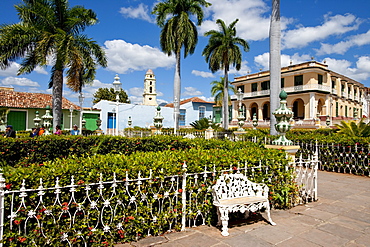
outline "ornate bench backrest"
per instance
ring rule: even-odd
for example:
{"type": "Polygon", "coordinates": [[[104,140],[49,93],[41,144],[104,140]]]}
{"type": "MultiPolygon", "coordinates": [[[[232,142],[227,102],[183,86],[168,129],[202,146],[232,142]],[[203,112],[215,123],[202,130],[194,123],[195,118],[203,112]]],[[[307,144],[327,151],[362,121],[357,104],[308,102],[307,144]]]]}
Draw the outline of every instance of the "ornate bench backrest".
{"type": "Polygon", "coordinates": [[[217,180],[216,184],[212,187],[214,200],[217,201],[225,199],[229,199],[241,197],[255,196],[262,197],[268,197],[268,188],[265,184],[261,184],[252,182],[245,176],[241,174],[222,174],[217,180]]]}

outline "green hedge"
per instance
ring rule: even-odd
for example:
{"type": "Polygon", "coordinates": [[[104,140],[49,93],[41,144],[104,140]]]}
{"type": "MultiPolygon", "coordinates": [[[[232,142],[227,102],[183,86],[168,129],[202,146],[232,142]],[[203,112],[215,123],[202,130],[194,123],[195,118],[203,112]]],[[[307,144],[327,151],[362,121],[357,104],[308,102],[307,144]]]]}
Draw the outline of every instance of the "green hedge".
{"type": "MultiPolygon", "coordinates": [[[[38,188],[41,177],[45,188],[55,185],[55,181],[58,176],[60,186],[70,185],[72,175],[76,184],[86,184],[98,182],[101,173],[104,181],[113,179],[113,173],[117,174],[116,180],[124,180],[127,171],[131,180],[137,177],[140,170],[142,177],[148,177],[151,168],[154,179],[150,187],[142,187],[140,191],[161,190],[161,184],[164,176],[173,175],[181,175],[183,162],[187,162],[187,173],[198,173],[204,171],[206,164],[208,172],[214,168],[218,171],[229,169],[235,170],[238,165],[242,166],[246,163],[251,167],[260,165],[269,167],[268,172],[259,172],[251,179],[257,182],[265,181],[270,188],[271,203],[278,208],[286,208],[291,206],[292,200],[297,194],[297,187],[293,180],[293,173],[291,169],[286,170],[287,161],[283,150],[268,150],[256,144],[244,142],[237,142],[213,140],[190,140],[178,138],[159,136],[148,138],[124,138],[103,136],[86,138],[80,137],[49,137],[37,139],[26,139],[21,142],[7,140],[7,144],[20,145],[24,147],[42,147],[49,150],[46,156],[27,156],[36,160],[53,157],[52,160],[13,166],[4,164],[3,170],[7,188],[11,190],[19,189],[24,178],[27,188],[38,188]],[[58,158],[63,154],[66,158],[58,158]]],[[[109,234],[105,233],[100,230],[92,232],[88,229],[86,219],[82,217],[80,222],[85,222],[71,229],[67,227],[69,223],[59,223],[58,227],[54,227],[53,221],[43,214],[38,212],[37,217],[48,225],[48,236],[52,236],[50,241],[53,246],[61,246],[59,235],[61,231],[68,233],[70,241],[78,243],[79,239],[75,231],[81,231],[90,241],[90,246],[102,246],[103,242],[113,247],[113,243],[132,241],[145,237],[149,228],[155,235],[165,232],[169,227],[170,220],[181,218],[181,203],[173,206],[176,211],[168,212],[161,212],[156,223],[152,221],[148,206],[139,201],[137,211],[129,207],[123,208],[110,226],[113,230],[116,224],[124,220],[123,229],[109,234]],[[152,222],[149,224],[143,222],[152,222]]],[[[214,183],[210,179],[197,183],[189,177],[187,189],[200,193],[198,200],[204,203],[194,208],[194,203],[187,206],[192,210],[194,218],[197,210],[201,210],[208,225],[216,220],[210,194],[209,188],[214,183]]],[[[31,244],[31,239],[41,245],[44,240],[37,231],[32,232],[26,236],[21,236],[15,231],[9,231],[8,220],[5,229],[5,245],[10,246],[17,246],[21,240],[23,245],[31,244]]],[[[61,205],[57,205],[47,208],[56,212],[63,211],[63,205],[70,207],[70,211],[77,212],[74,204],[68,204],[68,197],[61,195],[61,205]]],[[[27,200],[27,211],[35,207],[37,200],[33,202],[34,197],[29,196],[27,200]]],[[[43,197],[44,203],[56,196],[50,192],[43,197]]],[[[28,217],[20,213],[15,220],[22,223],[28,217]]],[[[117,188],[117,195],[125,195],[124,186],[117,188]]],[[[179,220],[171,228],[179,229],[179,220]]],[[[6,205],[11,201],[10,195],[6,199],[6,205]]],[[[100,196],[95,192],[91,192],[91,196],[100,196]]],[[[77,190],[75,196],[80,195],[81,191],[77,190]]],[[[125,200],[130,199],[124,196],[125,200]]],[[[110,217],[106,215],[101,217],[110,217]]]]}

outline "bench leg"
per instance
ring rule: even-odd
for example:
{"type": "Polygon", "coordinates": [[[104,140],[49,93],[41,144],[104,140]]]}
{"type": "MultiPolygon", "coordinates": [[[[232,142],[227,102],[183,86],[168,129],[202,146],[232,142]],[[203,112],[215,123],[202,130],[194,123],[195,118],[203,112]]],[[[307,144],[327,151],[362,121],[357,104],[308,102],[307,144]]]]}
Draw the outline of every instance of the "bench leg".
{"type": "Polygon", "coordinates": [[[268,202],[264,205],[266,206],[266,210],[267,218],[270,224],[272,225],[276,225],[276,223],[272,221],[270,214],[270,209],[269,202],[268,202]]]}
{"type": "Polygon", "coordinates": [[[221,234],[224,236],[228,236],[229,235],[228,230],[228,222],[229,218],[228,216],[228,212],[227,208],[225,208],[219,207],[219,212],[221,217],[220,217],[222,224],[222,230],[221,234]]]}
{"type": "Polygon", "coordinates": [[[217,226],[221,226],[222,224],[220,211],[218,206],[217,208],[217,213],[218,219],[217,226]]]}

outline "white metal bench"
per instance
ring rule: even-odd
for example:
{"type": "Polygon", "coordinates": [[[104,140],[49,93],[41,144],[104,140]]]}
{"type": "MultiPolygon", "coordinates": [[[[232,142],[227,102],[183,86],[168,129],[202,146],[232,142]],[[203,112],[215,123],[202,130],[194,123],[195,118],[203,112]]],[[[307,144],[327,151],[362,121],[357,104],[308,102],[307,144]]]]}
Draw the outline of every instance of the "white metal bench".
{"type": "Polygon", "coordinates": [[[222,222],[222,230],[221,234],[224,236],[229,236],[228,229],[229,212],[239,212],[243,213],[248,212],[255,212],[265,208],[268,220],[271,225],[277,225],[271,220],[270,213],[270,207],[268,197],[268,186],[262,183],[256,183],[252,182],[245,176],[239,173],[236,174],[224,174],[219,177],[216,183],[212,188],[213,199],[213,203],[216,207],[217,205],[218,221],[219,226],[222,222]]]}

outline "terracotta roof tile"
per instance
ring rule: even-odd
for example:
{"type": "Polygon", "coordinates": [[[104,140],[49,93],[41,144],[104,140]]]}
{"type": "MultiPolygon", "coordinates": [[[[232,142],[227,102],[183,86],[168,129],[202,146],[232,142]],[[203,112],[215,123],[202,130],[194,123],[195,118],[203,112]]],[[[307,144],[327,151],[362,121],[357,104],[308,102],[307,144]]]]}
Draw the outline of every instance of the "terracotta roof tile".
{"type": "MultiPolygon", "coordinates": [[[[52,95],[48,94],[39,93],[19,92],[12,91],[6,90],[0,90],[0,107],[21,108],[46,108],[46,106],[52,106],[52,95]]],[[[63,97],[62,100],[62,109],[70,109],[72,105],[74,109],[79,109],[80,107],[63,97]]]]}
{"type": "MultiPolygon", "coordinates": [[[[180,105],[190,102],[205,103],[213,103],[214,105],[214,102],[208,102],[199,98],[200,97],[191,97],[193,98],[186,99],[181,101],[180,104],[180,105]]],[[[170,104],[165,105],[165,107],[174,107],[174,104],[172,103],[168,103],[170,104]]]]}

